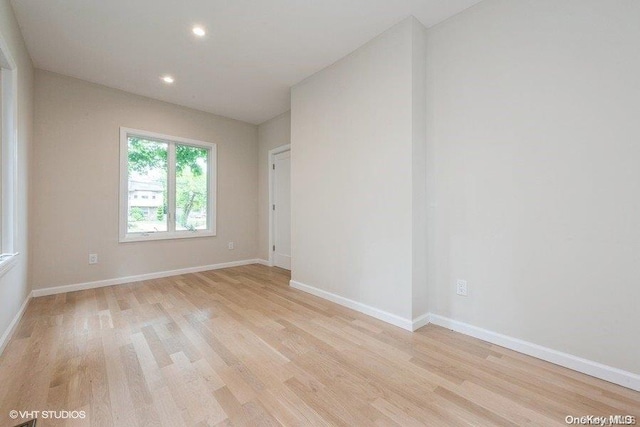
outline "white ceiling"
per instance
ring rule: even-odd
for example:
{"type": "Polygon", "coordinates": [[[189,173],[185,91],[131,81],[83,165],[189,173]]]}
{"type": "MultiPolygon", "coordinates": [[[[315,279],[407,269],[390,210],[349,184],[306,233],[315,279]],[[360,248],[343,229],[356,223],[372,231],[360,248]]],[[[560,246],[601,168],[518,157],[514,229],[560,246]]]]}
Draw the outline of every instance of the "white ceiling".
{"type": "Polygon", "coordinates": [[[13,6],[28,48],[36,67],[173,103],[257,124],[289,109],[289,87],[339,59],[409,15],[413,15],[429,27],[475,4],[480,0],[12,0],[13,6]],[[190,32],[194,24],[204,25],[208,33],[200,40],[190,32]],[[170,87],[159,79],[164,74],[172,74],[176,80],[170,87]]]}

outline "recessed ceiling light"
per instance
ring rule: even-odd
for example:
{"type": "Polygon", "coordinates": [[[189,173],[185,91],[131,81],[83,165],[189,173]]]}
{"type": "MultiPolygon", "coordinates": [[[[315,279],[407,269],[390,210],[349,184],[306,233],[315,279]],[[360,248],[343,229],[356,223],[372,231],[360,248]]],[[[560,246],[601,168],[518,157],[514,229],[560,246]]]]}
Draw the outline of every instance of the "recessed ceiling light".
{"type": "Polygon", "coordinates": [[[199,26],[194,26],[192,30],[192,31],[195,35],[199,37],[203,37],[206,33],[205,29],[203,27],[199,26]]]}
{"type": "Polygon", "coordinates": [[[174,78],[173,77],[169,75],[166,75],[160,78],[165,82],[165,83],[170,84],[174,82],[174,78]]]}

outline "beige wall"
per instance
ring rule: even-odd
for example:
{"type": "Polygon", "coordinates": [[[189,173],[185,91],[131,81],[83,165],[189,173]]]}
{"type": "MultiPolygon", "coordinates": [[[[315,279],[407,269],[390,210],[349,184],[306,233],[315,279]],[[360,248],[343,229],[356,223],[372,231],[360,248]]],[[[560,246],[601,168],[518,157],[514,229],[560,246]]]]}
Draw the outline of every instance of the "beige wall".
{"type": "Polygon", "coordinates": [[[165,103],[48,72],[37,70],[36,75],[36,119],[33,176],[34,213],[32,219],[32,281],[34,289],[91,281],[255,258],[257,246],[257,157],[258,151],[257,126],[165,103]],[[217,237],[118,244],[119,126],[128,127],[217,143],[218,160],[217,237]],[[99,265],[87,265],[89,252],[99,254],[99,265]],[[235,241],[235,250],[227,250],[228,241],[235,241]]]}
{"type": "Polygon", "coordinates": [[[17,171],[17,233],[15,237],[15,251],[20,252],[18,264],[0,279],[0,337],[4,334],[30,292],[27,272],[29,255],[28,240],[28,226],[29,174],[33,120],[33,67],[11,7],[8,0],[1,0],[0,5],[0,35],[8,46],[11,54],[18,67],[18,126],[17,171]]]}
{"type": "Polygon", "coordinates": [[[640,374],[639,310],[640,292],[640,82],[640,2],[633,0],[602,1],[592,0],[545,0],[529,1],[487,0],[428,31],[428,137],[435,190],[431,195],[435,225],[430,271],[430,310],[437,314],[640,374]],[[455,296],[455,279],[468,280],[469,297],[455,296]]]}
{"type": "Polygon", "coordinates": [[[428,254],[428,244],[427,173],[426,107],[426,45],[427,29],[416,20],[412,20],[412,80],[412,123],[412,149],[411,153],[412,183],[412,282],[412,320],[428,313],[428,274],[426,261],[428,254]]]}
{"type": "MultiPolygon", "coordinates": [[[[409,322],[413,316],[413,235],[414,195],[418,193],[412,182],[417,175],[425,176],[425,170],[414,171],[413,152],[422,132],[414,132],[413,121],[414,104],[413,91],[418,84],[412,79],[426,79],[425,74],[414,75],[414,70],[421,67],[414,62],[414,38],[423,32],[415,29],[422,24],[410,17],[329,67],[315,74],[292,88],[291,130],[292,159],[292,280],[355,301],[409,322]]],[[[424,234],[415,237],[426,239],[424,234]]],[[[424,263],[424,257],[416,262],[424,263]]]]}
{"type": "Polygon", "coordinates": [[[258,258],[269,261],[269,243],[269,171],[268,165],[269,161],[269,150],[285,145],[290,144],[291,128],[291,116],[290,112],[286,112],[259,125],[258,128],[259,152],[258,157],[258,183],[259,187],[258,192],[259,197],[258,208],[258,229],[259,233],[258,240],[258,258]]]}

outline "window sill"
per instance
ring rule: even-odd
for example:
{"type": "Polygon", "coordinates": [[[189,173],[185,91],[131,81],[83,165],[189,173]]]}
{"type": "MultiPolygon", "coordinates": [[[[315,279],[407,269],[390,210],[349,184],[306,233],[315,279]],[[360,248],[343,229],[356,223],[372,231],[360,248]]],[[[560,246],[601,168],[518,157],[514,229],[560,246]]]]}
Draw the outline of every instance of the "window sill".
{"type": "Polygon", "coordinates": [[[146,235],[130,235],[119,239],[119,243],[139,242],[148,241],[169,240],[182,239],[206,237],[212,237],[216,236],[216,232],[205,230],[192,232],[189,231],[185,232],[177,232],[171,233],[165,232],[153,233],[149,233],[146,235]]]}
{"type": "Polygon", "coordinates": [[[15,253],[13,254],[4,254],[0,255],[0,277],[4,276],[7,272],[17,264],[18,257],[19,253],[15,253]]]}

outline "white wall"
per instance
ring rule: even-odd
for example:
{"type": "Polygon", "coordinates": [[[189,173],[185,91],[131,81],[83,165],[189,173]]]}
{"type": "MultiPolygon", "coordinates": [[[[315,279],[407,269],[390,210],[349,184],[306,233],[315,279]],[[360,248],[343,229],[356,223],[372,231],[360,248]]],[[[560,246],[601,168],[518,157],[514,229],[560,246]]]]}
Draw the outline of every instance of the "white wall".
{"type": "Polygon", "coordinates": [[[427,50],[429,159],[434,191],[429,193],[436,230],[430,250],[430,308],[434,313],[640,374],[640,310],[640,81],[640,2],[633,0],[600,1],[592,0],[541,0],[529,1],[487,0],[429,30],[427,50]],[[454,285],[457,278],[469,280],[469,297],[456,297],[454,285]]]}
{"type": "Polygon", "coordinates": [[[412,320],[428,313],[428,275],[426,259],[428,255],[427,180],[426,99],[426,64],[427,58],[426,47],[427,29],[417,21],[413,21],[412,30],[412,148],[411,156],[412,166],[412,320]]]}
{"type": "Polygon", "coordinates": [[[0,5],[0,35],[7,44],[18,69],[17,79],[18,83],[18,117],[17,186],[18,190],[17,203],[17,233],[15,237],[15,251],[20,252],[18,264],[13,267],[7,274],[0,279],[0,337],[4,334],[30,292],[28,281],[27,272],[29,254],[28,241],[28,228],[29,173],[31,149],[33,118],[33,67],[11,7],[8,0],[1,0],[0,5]]]}
{"type": "Polygon", "coordinates": [[[414,78],[425,79],[424,75],[414,76],[413,43],[421,23],[410,17],[334,64],[300,83],[292,88],[291,132],[292,156],[292,280],[341,296],[406,319],[412,319],[413,273],[413,166],[412,155],[414,148],[413,109],[414,78]]]}
{"type": "Polygon", "coordinates": [[[258,151],[257,126],[185,108],[47,72],[38,70],[36,74],[36,117],[33,173],[34,213],[32,219],[32,281],[34,289],[91,281],[255,258],[257,247],[257,157],[258,151]],[[127,127],[217,143],[217,237],[130,243],[118,243],[119,137],[119,126],[127,127]],[[90,251],[99,254],[99,265],[87,265],[90,251]],[[229,241],[235,242],[235,250],[229,251],[226,246],[229,241]]]}
{"type": "Polygon", "coordinates": [[[269,150],[285,145],[290,144],[291,128],[291,115],[289,111],[268,120],[258,126],[258,139],[259,143],[258,162],[258,195],[259,199],[258,204],[258,234],[258,248],[257,257],[264,260],[269,260],[269,212],[270,208],[269,203],[269,175],[270,171],[268,167],[269,159],[269,150]]]}

